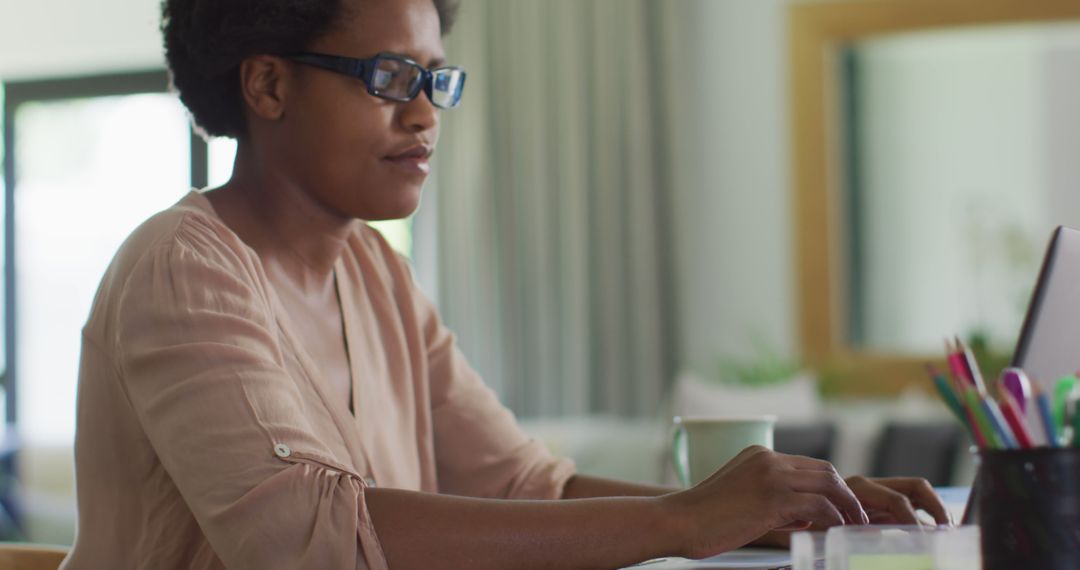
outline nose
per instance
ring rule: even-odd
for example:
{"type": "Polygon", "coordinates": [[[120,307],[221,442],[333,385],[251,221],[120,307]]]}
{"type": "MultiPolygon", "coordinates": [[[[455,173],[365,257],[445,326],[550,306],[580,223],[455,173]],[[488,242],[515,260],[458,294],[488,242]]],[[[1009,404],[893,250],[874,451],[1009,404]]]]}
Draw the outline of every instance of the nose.
{"type": "Polygon", "coordinates": [[[410,132],[421,132],[436,129],[439,123],[438,109],[433,105],[425,92],[421,90],[419,94],[410,101],[403,103],[401,107],[399,119],[403,127],[410,132]]]}

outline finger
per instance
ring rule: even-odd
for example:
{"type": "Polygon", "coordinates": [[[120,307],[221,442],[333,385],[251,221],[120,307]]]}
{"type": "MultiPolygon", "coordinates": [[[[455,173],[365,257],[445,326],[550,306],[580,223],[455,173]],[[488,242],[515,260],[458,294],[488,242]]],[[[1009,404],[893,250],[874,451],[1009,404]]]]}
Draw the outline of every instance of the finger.
{"type": "Polygon", "coordinates": [[[913,506],[909,498],[905,495],[881,484],[876,480],[871,480],[863,478],[853,478],[849,481],[850,487],[867,510],[885,511],[893,516],[897,524],[918,524],[918,520],[913,506]]]}
{"type": "Polygon", "coordinates": [[[869,524],[869,518],[863,508],[855,494],[848,486],[846,482],[833,471],[795,471],[791,483],[791,489],[806,493],[815,493],[825,497],[834,504],[847,520],[855,524],[869,524]]]}
{"type": "Polygon", "coordinates": [[[924,510],[934,519],[937,524],[946,525],[950,524],[950,519],[946,508],[939,496],[927,480],[920,478],[884,478],[876,481],[882,485],[895,490],[907,496],[915,508],[924,510]]]}
{"type": "Polygon", "coordinates": [[[820,528],[829,528],[835,526],[842,526],[845,522],[842,514],[832,502],[823,495],[811,493],[796,493],[789,495],[788,504],[790,508],[788,518],[789,522],[778,528],[787,528],[797,525],[812,526],[820,528]]]}
{"type": "Polygon", "coordinates": [[[772,530],[785,532],[802,531],[811,528],[812,524],[810,521],[797,520],[772,530]]]}
{"type": "Polygon", "coordinates": [[[793,455],[783,455],[784,458],[788,460],[788,464],[798,469],[816,471],[827,471],[836,472],[835,468],[830,462],[809,457],[793,455]]]}
{"type": "Polygon", "coordinates": [[[714,471],[702,484],[712,480],[718,478],[731,471],[752,458],[765,454],[772,454],[773,452],[767,448],[759,445],[753,445],[744,449],[722,466],[714,471]]]}
{"type": "Polygon", "coordinates": [[[879,511],[869,510],[868,515],[870,520],[870,524],[877,525],[886,524],[895,525],[899,523],[891,513],[887,511],[879,511]]]}

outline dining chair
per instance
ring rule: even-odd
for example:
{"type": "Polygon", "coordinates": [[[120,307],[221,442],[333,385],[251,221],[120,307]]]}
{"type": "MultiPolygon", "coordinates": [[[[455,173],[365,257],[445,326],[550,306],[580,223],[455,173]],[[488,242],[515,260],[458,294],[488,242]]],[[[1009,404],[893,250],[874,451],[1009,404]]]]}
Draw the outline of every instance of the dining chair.
{"type": "Polygon", "coordinates": [[[0,569],[9,570],[57,570],[60,564],[68,553],[68,549],[64,547],[49,545],[26,543],[0,543],[0,569]]]}

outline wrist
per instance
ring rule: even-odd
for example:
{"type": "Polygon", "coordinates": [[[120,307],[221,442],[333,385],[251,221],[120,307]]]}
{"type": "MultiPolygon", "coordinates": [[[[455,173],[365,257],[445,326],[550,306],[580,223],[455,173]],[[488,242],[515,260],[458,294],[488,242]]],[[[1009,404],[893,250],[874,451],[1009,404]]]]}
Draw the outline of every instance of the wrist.
{"type": "Polygon", "coordinates": [[[692,557],[688,544],[693,528],[681,497],[682,493],[673,493],[649,499],[652,504],[654,514],[652,520],[653,535],[658,537],[658,545],[662,551],[661,556],[669,556],[692,557]]]}

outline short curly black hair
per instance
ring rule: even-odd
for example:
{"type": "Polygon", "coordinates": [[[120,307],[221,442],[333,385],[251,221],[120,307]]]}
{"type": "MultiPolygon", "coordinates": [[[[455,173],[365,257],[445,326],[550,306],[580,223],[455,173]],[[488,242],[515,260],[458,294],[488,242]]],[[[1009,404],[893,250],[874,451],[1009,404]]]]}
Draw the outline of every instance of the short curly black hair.
{"type": "MultiPolygon", "coordinates": [[[[209,136],[241,137],[246,131],[240,88],[239,68],[243,60],[252,55],[303,51],[314,41],[331,30],[343,10],[341,0],[170,0],[162,0],[162,30],[165,55],[174,88],[191,114],[196,126],[209,136]]],[[[458,0],[433,0],[439,16],[442,34],[446,35],[452,26],[458,7],[458,0]]]]}

